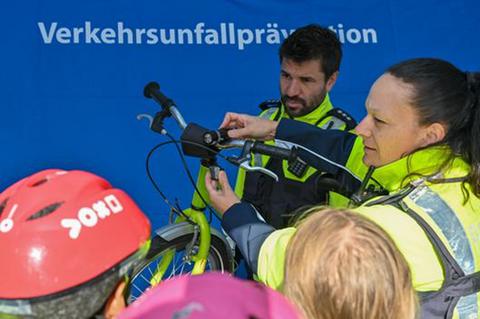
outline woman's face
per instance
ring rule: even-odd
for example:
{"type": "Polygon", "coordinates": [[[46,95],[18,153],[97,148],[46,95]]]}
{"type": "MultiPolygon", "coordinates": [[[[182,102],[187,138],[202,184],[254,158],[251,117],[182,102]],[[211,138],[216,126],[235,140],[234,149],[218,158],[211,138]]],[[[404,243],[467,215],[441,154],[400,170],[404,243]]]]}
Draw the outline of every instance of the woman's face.
{"type": "Polygon", "coordinates": [[[413,91],[412,87],[401,80],[387,73],[383,75],[374,83],[366,100],[366,106],[367,114],[355,129],[358,135],[362,137],[364,145],[365,154],[363,160],[366,165],[378,167],[395,161],[421,147],[428,145],[426,137],[428,134],[428,126],[421,126],[419,123],[419,118],[415,109],[411,106],[410,102],[413,91]]]}

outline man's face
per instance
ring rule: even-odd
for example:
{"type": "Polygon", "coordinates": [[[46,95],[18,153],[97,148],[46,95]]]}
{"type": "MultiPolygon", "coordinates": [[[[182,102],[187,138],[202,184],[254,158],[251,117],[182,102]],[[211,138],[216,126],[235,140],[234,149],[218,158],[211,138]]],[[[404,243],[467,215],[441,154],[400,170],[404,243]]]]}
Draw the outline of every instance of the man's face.
{"type": "Polygon", "coordinates": [[[327,80],[323,71],[319,60],[309,60],[304,62],[298,63],[284,57],[281,64],[280,87],[281,99],[287,113],[293,117],[299,117],[309,113],[322,103],[326,95],[334,85],[336,79],[337,73],[335,73],[327,80]]]}

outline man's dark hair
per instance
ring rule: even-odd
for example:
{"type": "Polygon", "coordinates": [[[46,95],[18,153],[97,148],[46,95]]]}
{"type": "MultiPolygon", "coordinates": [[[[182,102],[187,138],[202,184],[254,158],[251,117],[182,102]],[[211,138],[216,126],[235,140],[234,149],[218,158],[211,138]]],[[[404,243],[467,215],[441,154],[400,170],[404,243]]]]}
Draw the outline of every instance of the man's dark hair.
{"type": "Polygon", "coordinates": [[[320,60],[326,81],[335,72],[339,70],[342,54],[341,44],[338,39],[335,33],[329,29],[316,24],[309,24],[294,31],[282,44],[279,50],[280,62],[285,58],[293,60],[296,64],[311,60],[320,60]]]}

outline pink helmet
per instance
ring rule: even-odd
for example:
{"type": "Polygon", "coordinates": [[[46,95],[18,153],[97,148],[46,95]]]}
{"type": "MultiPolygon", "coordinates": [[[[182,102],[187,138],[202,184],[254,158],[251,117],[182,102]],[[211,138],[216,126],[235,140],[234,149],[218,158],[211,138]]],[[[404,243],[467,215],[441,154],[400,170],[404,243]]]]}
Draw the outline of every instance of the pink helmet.
{"type": "Polygon", "coordinates": [[[266,319],[296,319],[300,318],[293,306],[279,293],[259,283],[237,279],[225,274],[211,272],[202,275],[194,276],[180,276],[164,282],[153,288],[128,307],[124,312],[119,315],[118,319],[138,318],[146,319],[161,318],[196,319],[202,318],[217,319],[247,319],[251,318],[266,319]]]}
{"type": "Polygon", "coordinates": [[[115,189],[105,180],[93,174],[82,171],[67,171],[52,169],[39,172],[16,183],[5,190],[0,196],[0,278],[0,318],[2,313],[21,316],[60,317],[89,317],[97,312],[126,272],[145,255],[149,243],[150,225],[147,218],[128,195],[119,189],[115,189]]]}

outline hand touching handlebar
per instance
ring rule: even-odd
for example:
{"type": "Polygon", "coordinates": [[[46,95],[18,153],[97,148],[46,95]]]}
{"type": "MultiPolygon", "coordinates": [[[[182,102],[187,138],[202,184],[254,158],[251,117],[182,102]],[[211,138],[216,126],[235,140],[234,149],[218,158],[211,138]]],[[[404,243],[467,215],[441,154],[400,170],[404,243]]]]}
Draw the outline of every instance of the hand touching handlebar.
{"type": "Polygon", "coordinates": [[[228,129],[228,137],[235,139],[251,139],[267,141],[268,140],[273,140],[275,136],[278,122],[259,118],[260,117],[228,112],[225,116],[220,128],[224,128],[228,129]]]}

